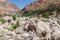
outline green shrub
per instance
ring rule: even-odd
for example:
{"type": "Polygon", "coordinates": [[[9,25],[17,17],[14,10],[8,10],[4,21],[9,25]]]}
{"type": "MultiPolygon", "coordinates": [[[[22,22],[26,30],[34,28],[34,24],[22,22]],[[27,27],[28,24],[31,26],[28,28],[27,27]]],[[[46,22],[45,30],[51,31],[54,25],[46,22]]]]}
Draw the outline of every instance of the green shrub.
{"type": "Polygon", "coordinates": [[[15,28],[19,27],[19,21],[17,21],[15,25],[14,23],[12,26],[13,29],[17,29],[15,28]]]}
{"type": "Polygon", "coordinates": [[[19,21],[16,22],[17,27],[19,27],[19,21]]]}
{"type": "Polygon", "coordinates": [[[14,29],[18,28],[17,27],[16,24],[13,24],[12,27],[14,29]]]}
{"type": "Polygon", "coordinates": [[[6,21],[5,19],[4,19],[0,18],[0,23],[1,21],[3,25],[6,21]]]}
{"type": "Polygon", "coordinates": [[[6,12],[5,14],[4,12],[4,16],[7,16],[6,12]]]}
{"type": "Polygon", "coordinates": [[[13,20],[16,20],[16,16],[14,15],[12,16],[13,20]]]}
{"type": "Polygon", "coordinates": [[[45,18],[49,18],[49,14],[47,13],[43,13],[42,17],[43,16],[45,18]]]}
{"type": "Polygon", "coordinates": [[[8,19],[8,23],[12,22],[11,21],[11,19],[8,19]]]}

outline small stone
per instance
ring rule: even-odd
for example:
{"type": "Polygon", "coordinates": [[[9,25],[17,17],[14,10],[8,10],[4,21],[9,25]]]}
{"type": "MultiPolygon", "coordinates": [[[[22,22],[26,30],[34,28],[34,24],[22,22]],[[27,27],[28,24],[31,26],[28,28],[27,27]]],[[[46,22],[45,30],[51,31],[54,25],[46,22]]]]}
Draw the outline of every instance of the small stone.
{"type": "Polygon", "coordinates": [[[23,37],[29,37],[29,34],[27,33],[23,33],[23,37]]]}

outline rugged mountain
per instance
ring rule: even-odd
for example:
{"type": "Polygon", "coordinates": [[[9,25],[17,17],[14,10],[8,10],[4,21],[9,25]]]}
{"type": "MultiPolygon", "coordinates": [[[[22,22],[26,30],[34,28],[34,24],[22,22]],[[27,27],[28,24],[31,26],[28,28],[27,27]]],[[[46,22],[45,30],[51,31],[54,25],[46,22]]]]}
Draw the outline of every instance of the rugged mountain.
{"type": "Polygon", "coordinates": [[[48,6],[50,3],[53,4],[51,3],[58,4],[60,3],[60,0],[38,0],[34,2],[33,2],[30,4],[26,5],[23,9],[23,11],[35,10],[41,9],[48,6]]]}
{"type": "Polygon", "coordinates": [[[14,3],[8,2],[5,0],[0,0],[0,13],[12,13],[20,11],[20,9],[15,6],[17,5],[12,4],[14,3]]]}

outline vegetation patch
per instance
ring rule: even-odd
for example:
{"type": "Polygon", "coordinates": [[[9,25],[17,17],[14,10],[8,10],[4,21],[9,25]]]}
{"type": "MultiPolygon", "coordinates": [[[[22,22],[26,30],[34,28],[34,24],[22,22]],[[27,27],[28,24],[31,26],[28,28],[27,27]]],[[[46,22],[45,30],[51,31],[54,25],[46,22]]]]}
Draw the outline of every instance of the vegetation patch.
{"type": "Polygon", "coordinates": [[[0,23],[1,21],[3,25],[6,21],[5,19],[4,19],[0,18],[0,23]]]}
{"type": "Polygon", "coordinates": [[[19,27],[19,21],[17,21],[15,25],[14,23],[12,26],[13,29],[17,29],[15,28],[19,27]]]}
{"type": "Polygon", "coordinates": [[[11,19],[8,19],[8,23],[12,22],[11,21],[11,19]]]}
{"type": "Polygon", "coordinates": [[[16,16],[14,15],[12,16],[13,20],[16,20],[16,16]]]}
{"type": "MultiPolygon", "coordinates": [[[[25,12],[22,12],[22,16],[31,16],[31,15],[39,14],[42,13],[43,14],[44,12],[53,12],[53,11],[60,11],[60,6],[59,5],[53,4],[53,3],[49,4],[46,8],[43,8],[38,10],[34,10],[34,11],[25,11],[25,12]]],[[[48,15],[46,14],[46,15],[48,15]]],[[[47,17],[47,16],[46,17],[47,17]]]]}

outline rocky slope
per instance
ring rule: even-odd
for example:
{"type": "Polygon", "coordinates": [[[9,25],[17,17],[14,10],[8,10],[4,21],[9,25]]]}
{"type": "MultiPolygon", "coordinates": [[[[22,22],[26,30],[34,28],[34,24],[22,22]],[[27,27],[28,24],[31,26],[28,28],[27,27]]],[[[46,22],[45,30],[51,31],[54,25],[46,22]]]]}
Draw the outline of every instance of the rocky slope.
{"type": "Polygon", "coordinates": [[[14,3],[8,2],[5,0],[0,0],[0,13],[9,13],[7,14],[17,12],[21,10],[15,6],[17,5],[12,4],[14,3]]]}
{"type": "Polygon", "coordinates": [[[27,17],[16,17],[16,19],[14,21],[12,16],[6,16],[1,18],[0,17],[0,40],[60,40],[60,26],[58,22],[57,23],[58,19],[56,18],[54,18],[52,17],[48,19],[44,18],[31,17],[33,18],[27,17]],[[16,23],[17,23],[18,20],[19,24],[18,22],[19,26],[18,27],[16,23]],[[5,20],[4,23],[1,19],[5,20]],[[7,20],[11,19],[10,20],[10,21],[7,20]],[[14,25],[15,25],[15,26],[14,27],[14,25]]]}
{"type": "Polygon", "coordinates": [[[26,5],[23,9],[23,11],[35,10],[41,9],[47,7],[50,3],[59,4],[60,4],[60,0],[38,0],[34,2],[33,2],[30,4],[26,5]]]}
{"type": "MultiPolygon", "coordinates": [[[[9,16],[8,15],[7,16],[6,15],[5,16],[0,16],[0,40],[60,40],[60,19],[56,18],[56,17],[53,17],[53,15],[50,16],[49,14],[49,18],[40,17],[40,16],[29,16],[29,17],[20,17],[20,16],[16,16],[16,14],[15,15],[12,15],[11,16],[9,15],[9,16]]],[[[5,0],[0,2],[1,4],[0,4],[1,6],[0,6],[2,10],[1,10],[2,12],[7,12],[10,13],[10,12],[16,12],[16,10],[18,10],[18,8],[16,9],[16,6],[13,6],[12,3],[7,2],[5,0]],[[5,4],[5,3],[8,3],[8,4],[5,4]],[[14,10],[15,8],[16,10],[14,10]],[[5,8],[7,8],[5,9],[5,8]]],[[[45,6],[44,5],[46,5],[47,7],[48,3],[50,3],[51,0],[49,1],[48,0],[45,0],[48,1],[47,5],[45,4],[46,2],[45,1],[41,1],[39,0],[39,1],[34,2],[34,7],[33,6],[29,6],[29,8],[28,9],[23,9],[24,12],[24,11],[29,9],[29,10],[35,10],[36,7],[36,11],[38,8],[44,8],[45,6]],[[40,3],[42,2],[41,6],[40,6],[40,3]],[[36,4],[35,4],[36,3],[36,4]],[[37,5],[38,5],[38,6],[37,5]],[[43,5],[43,6],[42,6],[43,5]],[[35,7],[35,8],[34,7],[35,7]],[[30,8],[30,9],[29,9],[30,8]],[[33,9],[34,8],[34,9],[33,9]]],[[[56,13],[55,10],[54,13],[56,13]]],[[[54,1],[52,1],[53,3],[54,1]]],[[[56,16],[56,14],[54,14],[56,16]]],[[[47,16],[46,14],[45,16],[47,16]]],[[[60,2],[60,1],[58,3],[60,2]]],[[[57,2],[57,1],[56,2],[57,2]]],[[[58,15],[57,16],[58,16],[58,15]]]]}

